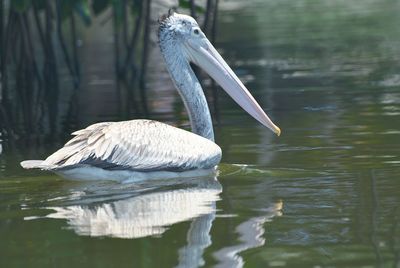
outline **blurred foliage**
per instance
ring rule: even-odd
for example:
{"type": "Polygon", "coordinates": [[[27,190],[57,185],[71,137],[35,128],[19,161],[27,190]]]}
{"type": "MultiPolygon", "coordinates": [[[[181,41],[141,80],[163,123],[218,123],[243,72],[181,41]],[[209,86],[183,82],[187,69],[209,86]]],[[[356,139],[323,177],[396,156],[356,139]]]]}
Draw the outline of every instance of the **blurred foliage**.
{"type": "MultiPolygon", "coordinates": [[[[91,0],[93,1],[85,0],[55,0],[61,5],[61,12],[63,20],[67,19],[74,12],[78,15],[86,25],[90,25],[93,15],[97,16],[101,14],[111,7],[115,8],[119,23],[121,23],[121,19],[125,10],[125,3],[129,5],[130,14],[137,14],[138,10],[140,7],[142,0],[133,0],[129,1],[125,0],[91,0]]],[[[39,10],[44,10],[46,7],[46,0],[12,0],[10,4],[12,9],[17,12],[22,13],[28,11],[28,9],[34,5],[39,10]]],[[[187,9],[191,9],[191,5],[193,5],[196,12],[203,13],[205,12],[205,8],[194,1],[186,0],[179,0],[179,7],[187,9]]]]}
{"type": "MultiPolygon", "coordinates": [[[[151,14],[151,7],[155,0],[1,0],[0,5],[0,129],[6,137],[38,137],[44,134],[52,137],[61,133],[68,132],[67,128],[75,125],[72,118],[76,118],[76,99],[81,83],[80,61],[82,56],[79,49],[80,39],[79,35],[84,27],[88,27],[94,22],[96,17],[101,16],[100,24],[111,23],[113,28],[112,33],[114,48],[116,92],[120,95],[121,107],[129,107],[120,111],[121,116],[128,118],[142,116],[148,114],[145,87],[145,81],[149,51],[151,24],[157,22],[151,14]],[[60,89],[64,86],[60,81],[60,71],[67,69],[67,75],[71,82],[70,90],[60,89]],[[62,97],[69,107],[61,111],[61,97],[64,93],[68,95],[62,97]],[[136,101],[135,96],[140,96],[140,100],[136,101]],[[134,90],[139,90],[139,94],[135,94],[134,90]]],[[[192,16],[204,15],[204,29],[212,29],[212,20],[210,14],[216,15],[217,0],[208,0],[205,8],[194,0],[180,0],[178,4],[180,8],[189,10],[192,16]]]]}
{"type": "Polygon", "coordinates": [[[205,11],[204,7],[200,5],[199,5],[193,1],[187,0],[179,0],[179,6],[183,8],[190,9],[193,7],[190,5],[193,5],[194,10],[199,13],[204,13],[205,11]]]}
{"type": "MultiPolygon", "coordinates": [[[[122,0],[95,0],[91,1],[87,0],[56,0],[59,4],[61,8],[61,14],[63,20],[67,19],[74,12],[79,16],[86,25],[90,25],[93,15],[96,16],[101,14],[113,6],[117,11],[118,18],[121,18],[124,11],[124,6],[126,2],[129,5],[131,13],[133,14],[137,13],[141,0],[134,0],[130,1],[122,0]]],[[[11,3],[11,8],[15,11],[21,13],[28,11],[30,7],[34,6],[39,11],[46,9],[46,0],[12,0],[11,3]]]]}

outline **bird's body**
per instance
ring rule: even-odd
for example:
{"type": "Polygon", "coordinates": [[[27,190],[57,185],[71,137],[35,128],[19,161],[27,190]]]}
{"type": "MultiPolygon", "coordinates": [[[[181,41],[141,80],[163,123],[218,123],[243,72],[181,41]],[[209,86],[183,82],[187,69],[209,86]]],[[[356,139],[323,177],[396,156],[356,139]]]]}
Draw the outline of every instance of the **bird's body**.
{"type": "Polygon", "coordinates": [[[196,134],[160,122],[149,120],[132,120],[117,122],[106,122],[94,124],[84,129],[71,133],[75,136],[60,149],[44,160],[28,160],[21,163],[24,168],[38,167],[42,169],[54,171],[67,177],[80,178],[90,178],[90,173],[96,173],[96,178],[113,174],[117,177],[129,176],[138,172],[144,172],[153,175],[158,171],[165,175],[169,172],[179,173],[178,172],[198,170],[210,170],[219,163],[221,156],[221,148],[213,142],[196,134]]]}
{"type": "Polygon", "coordinates": [[[200,84],[190,66],[189,62],[193,62],[204,69],[227,91],[229,95],[257,120],[271,129],[279,135],[280,131],[271,121],[258,104],[201,31],[193,18],[175,13],[171,16],[164,18],[160,25],[159,37],[161,50],[167,64],[167,68],[177,89],[183,100],[189,116],[193,133],[155,121],[147,120],[134,120],[118,122],[106,122],[94,124],[84,129],[73,132],[75,136],[60,149],[44,160],[28,160],[20,163],[25,169],[38,168],[55,172],[65,177],[80,179],[124,179],[141,174],[166,176],[183,176],[183,174],[202,174],[211,172],[221,159],[221,149],[214,141],[214,135],[211,117],[205,97],[200,84]]]}

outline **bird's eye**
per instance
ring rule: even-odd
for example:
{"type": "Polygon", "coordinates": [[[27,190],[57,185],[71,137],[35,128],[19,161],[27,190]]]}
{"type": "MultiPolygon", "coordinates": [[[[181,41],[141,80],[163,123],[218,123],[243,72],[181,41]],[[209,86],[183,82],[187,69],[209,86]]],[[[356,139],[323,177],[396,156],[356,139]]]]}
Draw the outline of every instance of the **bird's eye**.
{"type": "Polygon", "coordinates": [[[199,29],[194,29],[193,33],[194,31],[194,34],[198,35],[200,33],[199,29]]]}

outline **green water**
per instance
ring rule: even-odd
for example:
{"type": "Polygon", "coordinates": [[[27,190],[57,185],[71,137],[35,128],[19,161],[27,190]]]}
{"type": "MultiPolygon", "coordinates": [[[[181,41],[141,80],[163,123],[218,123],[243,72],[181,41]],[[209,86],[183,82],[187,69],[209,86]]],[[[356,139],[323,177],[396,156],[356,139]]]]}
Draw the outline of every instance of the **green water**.
{"type": "MultiPolygon", "coordinates": [[[[5,146],[0,157],[0,267],[243,267],[400,267],[400,2],[391,0],[346,1],[300,0],[268,1],[264,0],[242,1],[221,2],[217,45],[223,56],[282,130],[281,138],[276,137],[244,113],[223,93],[219,94],[219,123],[215,126],[217,143],[223,148],[223,159],[216,178],[198,178],[131,184],[121,184],[110,182],[71,182],[43,172],[22,170],[17,163],[23,159],[42,158],[61,145],[19,145],[15,150],[5,146]]],[[[148,83],[153,88],[148,100],[158,109],[151,117],[187,127],[187,120],[182,114],[182,107],[170,84],[159,90],[159,84],[170,83],[164,69],[159,71],[155,60],[148,83]]],[[[82,128],[89,122],[111,119],[103,113],[93,118],[88,115],[80,119],[82,128]]]]}

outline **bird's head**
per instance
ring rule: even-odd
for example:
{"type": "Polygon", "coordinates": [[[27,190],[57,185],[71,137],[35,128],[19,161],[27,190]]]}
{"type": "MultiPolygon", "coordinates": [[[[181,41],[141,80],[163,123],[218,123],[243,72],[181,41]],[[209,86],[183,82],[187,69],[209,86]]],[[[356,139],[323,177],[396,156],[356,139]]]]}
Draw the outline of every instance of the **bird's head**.
{"type": "Polygon", "coordinates": [[[241,107],[261,123],[270,129],[278,135],[281,133],[280,129],[272,122],[259,105],[247,89],[228,65],[203,33],[195,19],[189,16],[173,12],[167,16],[161,17],[159,29],[159,39],[161,50],[165,57],[180,57],[183,55],[186,60],[199,66],[213,78],[241,107]]]}

